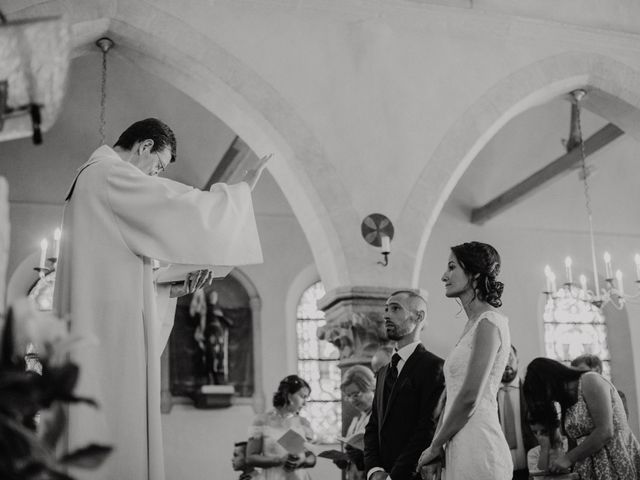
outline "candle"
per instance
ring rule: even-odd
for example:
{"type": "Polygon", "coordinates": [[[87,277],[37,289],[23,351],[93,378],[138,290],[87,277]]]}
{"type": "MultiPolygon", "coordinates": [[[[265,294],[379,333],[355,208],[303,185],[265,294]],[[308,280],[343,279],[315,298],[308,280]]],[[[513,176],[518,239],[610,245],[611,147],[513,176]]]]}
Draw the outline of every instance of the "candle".
{"type": "Polygon", "coordinates": [[[612,279],[613,275],[611,263],[611,257],[609,253],[605,251],[603,258],[604,258],[605,266],[605,274],[607,279],[612,279]]]}
{"type": "Polygon", "coordinates": [[[46,258],[47,254],[48,242],[46,239],[42,239],[40,243],[41,253],[40,257],[39,268],[44,269],[45,267],[46,258]]]}
{"type": "Polygon", "coordinates": [[[621,270],[617,270],[616,272],[617,288],[619,297],[623,297],[624,295],[624,291],[622,274],[621,270]]]}
{"type": "Polygon", "coordinates": [[[583,273],[579,278],[582,290],[586,293],[587,291],[587,278],[583,273]]]}
{"type": "Polygon", "coordinates": [[[544,271],[546,279],[546,292],[552,292],[551,287],[551,276],[552,272],[549,265],[545,265],[544,271]]]}
{"type": "Polygon", "coordinates": [[[389,237],[385,235],[381,236],[381,248],[383,253],[390,253],[391,250],[390,245],[390,237],[389,237]]]}
{"type": "Polygon", "coordinates": [[[634,258],[636,267],[636,278],[640,283],[640,254],[636,254],[634,258]]]}
{"type": "Polygon", "coordinates": [[[572,280],[572,269],[571,271],[572,261],[571,259],[568,255],[565,259],[566,275],[566,280],[569,284],[573,283],[572,280]]]}
{"type": "Polygon", "coordinates": [[[56,259],[59,257],[60,244],[61,234],[61,230],[57,227],[54,232],[54,255],[56,259]]]}
{"type": "Polygon", "coordinates": [[[552,294],[555,294],[556,290],[556,285],[555,280],[556,282],[556,277],[554,273],[552,272],[550,272],[549,279],[550,277],[551,286],[551,290],[550,290],[552,294]]]}

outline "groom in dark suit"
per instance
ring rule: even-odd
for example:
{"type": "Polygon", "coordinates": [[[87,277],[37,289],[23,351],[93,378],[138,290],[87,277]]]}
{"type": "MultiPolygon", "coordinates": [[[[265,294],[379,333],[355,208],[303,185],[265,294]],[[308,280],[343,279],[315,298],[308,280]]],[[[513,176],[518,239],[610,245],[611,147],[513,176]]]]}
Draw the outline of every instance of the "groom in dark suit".
{"type": "Polygon", "coordinates": [[[375,395],[370,420],[365,430],[365,468],[368,480],[413,480],[417,462],[422,451],[430,444],[434,434],[437,420],[433,415],[444,386],[443,359],[427,351],[420,341],[420,332],[424,326],[427,305],[425,299],[413,291],[406,290],[393,293],[386,302],[384,318],[388,338],[397,342],[391,362],[380,369],[377,375],[375,395]]]}

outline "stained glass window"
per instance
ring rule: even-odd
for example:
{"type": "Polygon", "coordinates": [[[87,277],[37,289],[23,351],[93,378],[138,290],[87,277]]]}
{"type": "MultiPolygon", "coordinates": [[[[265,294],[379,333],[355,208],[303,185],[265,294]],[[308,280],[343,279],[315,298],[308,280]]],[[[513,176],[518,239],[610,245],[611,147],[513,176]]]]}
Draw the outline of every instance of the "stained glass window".
{"type": "Polygon", "coordinates": [[[325,325],[324,313],[317,308],[317,300],[323,297],[325,292],[322,282],[316,282],[303,293],[297,308],[298,374],[308,382],[311,388],[311,395],[302,414],[310,421],[319,443],[336,443],[336,437],[340,434],[341,414],[340,389],[341,375],[338,365],[339,353],[336,347],[327,341],[319,340],[317,334],[318,329],[325,325]]]}
{"type": "Polygon", "coordinates": [[[605,318],[600,309],[588,302],[580,298],[576,291],[572,296],[563,288],[558,291],[558,296],[554,299],[549,298],[546,303],[544,314],[544,331],[546,355],[550,358],[569,364],[575,358],[583,354],[592,354],[598,356],[603,362],[603,375],[610,379],[610,354],[607,342],[607,330],[605,318]]]}

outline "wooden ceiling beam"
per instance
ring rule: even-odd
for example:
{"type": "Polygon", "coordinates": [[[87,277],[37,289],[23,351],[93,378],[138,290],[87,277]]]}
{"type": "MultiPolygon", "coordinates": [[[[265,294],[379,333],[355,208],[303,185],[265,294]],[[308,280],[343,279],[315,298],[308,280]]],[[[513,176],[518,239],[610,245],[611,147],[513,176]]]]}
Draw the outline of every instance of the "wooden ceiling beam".
{"type": "MultiPolygon", "coordinates": [[[[517,184],[496,197],[484,205],[473,209],[471,213],[471,222],[475,224],[482,224],[511,207],[515,205],[541,188],[551,180],[567,173],[579,164],[581,158],[579,145],[517,184]]],[[[609,123],[590,137],[584,143],[585,158],[589,156],[621,136],[624,132],[614,124],[609,123]]]]}

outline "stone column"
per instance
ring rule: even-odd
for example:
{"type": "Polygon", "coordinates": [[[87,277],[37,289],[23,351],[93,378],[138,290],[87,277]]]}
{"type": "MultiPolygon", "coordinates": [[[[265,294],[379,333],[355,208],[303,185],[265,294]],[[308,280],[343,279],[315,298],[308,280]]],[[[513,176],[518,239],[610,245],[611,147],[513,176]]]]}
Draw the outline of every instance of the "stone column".
{"type": "MultiPolygon", "coordinates": [[[[395,289],[379,287],[352,286],[354,287],[341,287],[326,293],[317,306],[325,312],[326,325],[317,331],[319,338],[330,342],[336,346],[340,353],[340,361],[339,366],[342,372],[354,365],[359,364],[371,367],[371,361],[374,356],[387,358],[392,347],[392,343],[387,339],[385,330],[383,317],[385,301],[395,289]]],[[[343,398],[342,421],[342,434],[344,435],[355,413],[351,407],[347,408],[345,400],[343,398]]]]}

